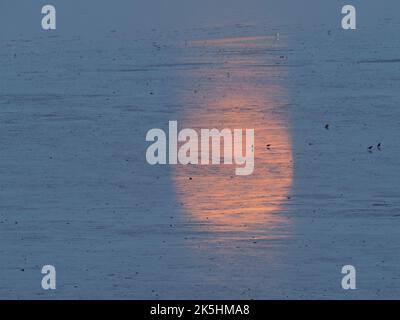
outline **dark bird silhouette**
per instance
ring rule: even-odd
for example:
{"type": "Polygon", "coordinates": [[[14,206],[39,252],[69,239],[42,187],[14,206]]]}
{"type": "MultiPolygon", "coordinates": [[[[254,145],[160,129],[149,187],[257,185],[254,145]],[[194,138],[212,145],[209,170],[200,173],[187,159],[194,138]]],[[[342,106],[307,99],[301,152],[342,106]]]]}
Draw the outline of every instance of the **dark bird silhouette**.
{"type": "Polygon", "coordinates": [[[378,143],[377,148],[379,150],[381,150],[381,143],[378,143]]]}
{"type": "Polygon", "coordinates": [[[329,124],[326,124],[325,126],[325,130],[326,128],[328,131],[329,127],[329,124]]]}

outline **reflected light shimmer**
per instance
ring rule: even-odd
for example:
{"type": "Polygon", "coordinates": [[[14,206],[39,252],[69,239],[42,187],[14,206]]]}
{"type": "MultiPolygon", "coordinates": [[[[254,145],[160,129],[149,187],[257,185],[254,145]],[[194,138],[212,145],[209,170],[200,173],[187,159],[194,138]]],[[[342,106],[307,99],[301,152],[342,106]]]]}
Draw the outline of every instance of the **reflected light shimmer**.
{"type": "MultiPolygon", "coordinates": [[[[274,43],[264,37],[247,37],[242,39],[238,38],[207,41],[193,44],[205,50],[215,46],[219,53],[222,49],[229,53],[228,63],[224,61],[220,67],[207,67],[187,76],[195,77],[198,91],[184,98],[188,110],[178,123],[180,128],[192,128],[199,132],[201,128],[233,129],[255,128],[255,166],[253,174],[246,176],[235,176],[236,164],[228,165],[179,165],[175,167],[173,177],[178,198],[184,209],[196,223],[213,232],[257,231],[272,225],[286,222],[285,218],[278,214],[287,199],[292,183],[293,167],[291,141],[287,123],[280,108],[284,104],[285,92],[279,85],[269,83],[270,79],[282,76],[280,68],[263,68],[259,65],[266,65],[265,57],[274,43]]],[[[226,57],[221,58],[217,53],[215,59],[223,61],[226,57]]]]}

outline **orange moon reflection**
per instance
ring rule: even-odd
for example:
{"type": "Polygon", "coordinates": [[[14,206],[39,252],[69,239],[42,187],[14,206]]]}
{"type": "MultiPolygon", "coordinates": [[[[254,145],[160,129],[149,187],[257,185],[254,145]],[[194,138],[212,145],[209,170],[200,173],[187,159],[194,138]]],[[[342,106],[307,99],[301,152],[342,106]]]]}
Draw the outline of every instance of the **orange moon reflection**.
{"type": "MultiPolygon", "coordinates": [[[[280,86],[265,86],[260,84],[262,78],[271,75],[258,72],[257,76],[247,67],[249,62],[259,63],[256,58],[244,56],[246,67],[240,61],[234,60],[230,72],[231,79],[226,79],[227,70],[203,70],[209,80],[203,87],[204,94],[191,95],[184,100],[190,106],[187,112],[178,123],[179,129],[188,128],[195,129],[199,134],[201,128],[212,129],[239,129],[254,128],[255,136],[254,156],[255,164],[253,174],[246,176],[235,176],[236,164],[228,165],[178,165],[174,167],[173,179],[178,199],[181,203],[183,208],[195,222],[202,225],[211,231],[249,231],[256,230],[285,221],[282,215],[277,214],[282,210],[282,206],[287,200],[292,184],[293,170],[291,140],[287,123],[277,105],[286,94],[280,86]]],[[[232,44],[237,47],[237,40],[232,44]]],[[[226,47],[226,40],[222,45],[226,47]]]]}

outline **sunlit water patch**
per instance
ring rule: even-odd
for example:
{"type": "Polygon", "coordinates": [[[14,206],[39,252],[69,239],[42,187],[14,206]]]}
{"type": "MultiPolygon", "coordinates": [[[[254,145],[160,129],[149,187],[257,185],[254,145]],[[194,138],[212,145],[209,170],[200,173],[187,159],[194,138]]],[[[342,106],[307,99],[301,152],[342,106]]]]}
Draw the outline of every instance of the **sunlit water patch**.
{"type": "MultiPolygon", "coordinates": [[[[214,234],[236,237],[255,235],[269,237],[274,235],[267,235],[265,231],[289,222],[284,215],[280,214],[289,194],[292,183],[293,169],[291,140],[285,115],[286,92],[276,79],[282,79],[283,69],[278,62],[281,58],[274,53],[280,45],[275,39],[267,37],[247,37],[198,41],[190,44],[200,56],[213,62],[213,66],[186,73],[188,88],[183,98],[186,109],[179,122],[180,128],[192,128],[198,132],[202,129],[255,129],[254,157],[255,165],[254,172],[247,176],[235,175],[236,164],[206,165],[179,165],[175,167],[173,178],[176,189],[178,200],[189,217],[203,229],[214,234]]],[[[223,152],[221,144],[221,156],[223,152]]]]}

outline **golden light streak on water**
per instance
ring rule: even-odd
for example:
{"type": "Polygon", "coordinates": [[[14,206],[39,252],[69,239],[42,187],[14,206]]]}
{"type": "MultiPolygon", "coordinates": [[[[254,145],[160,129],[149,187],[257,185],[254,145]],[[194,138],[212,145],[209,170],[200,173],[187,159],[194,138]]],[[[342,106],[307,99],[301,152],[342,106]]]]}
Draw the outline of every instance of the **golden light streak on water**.
{"type": "Polygon", "coordinates": [[[254,66],[266,65],[265,54],[273,41],[264,37],[247,37],[242,39],[238,38],[207,41],[205,44],[201,41],[195,45],[205,50],[211,47],[230,53],[228,62],[221,63],[221,67],[205,67],[188,76],[198,77],[199,92],[184,97],[185,104],[189,106],[186,113],[179,122],[179,129],[194,128],[199,134],[201,128],[234,129],[255,128],[255,168],[253,174],[246,176],[235,176],[236,164],[228,165],[176,165],[173,178],[176,188],[178,199],[182,204],[184,210],[197,223],[212,232],[253,231],[287,222],[283,215],[279,215],[292,187],[293,169],[291,140],[287,123],[280,107],[286,96],[284,88],[270,82],[271,77],[282,77],[280,68],[259,68],[254,66]],[[257,50],[253,55],[251,49],[257,50]]]}

